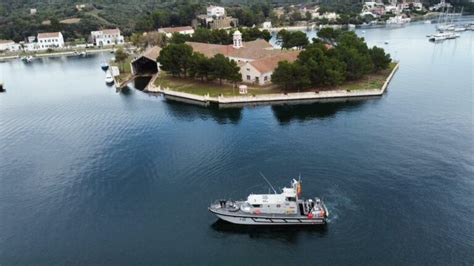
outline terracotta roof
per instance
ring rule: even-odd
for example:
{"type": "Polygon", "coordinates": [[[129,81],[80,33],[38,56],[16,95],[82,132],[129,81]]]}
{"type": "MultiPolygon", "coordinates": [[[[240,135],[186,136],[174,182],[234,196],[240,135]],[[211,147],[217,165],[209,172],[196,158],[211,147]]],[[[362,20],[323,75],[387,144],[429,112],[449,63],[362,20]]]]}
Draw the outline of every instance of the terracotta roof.
{"type": "Polygon", "coordinates": [[[274,47],[268,42],[263,39],[257,39],[257,40],[246,42],[243,43],[244,47],[247,48],[261,48],[265,49],[272,48],[274,47]]]}
{"type": "Polygon", "coordinates": [[[267,73],[274,70],[278,65],[279,61],[285,61],[292,62],[296,60],[300,52],[301,51],[291,51],[287,52],[283,52],[279,54],[249,62],[250,66],[251,65],[261,73],[267,73]]]}
{"type": "Polygon", "coordinates": [[[266,41],[262,39],[257,40],[248,42],[243,42],[243,47],[239,49],[234,48],[232,45],[227,45],[213,44],[193,42],[185,42],[193,48],[193,50],[201,53],[208,57],[212,57],[217,54],[222,54],[226,56],[231,57],[243,58],[253,60],[278,54],[282,53],[282,51],[278,49],[268,49],[273,47],[266,41]]]}
{"type": "Polygon", "coordinates": [[[182,27],[173,27],[159,28],[158,30],[159,32],[172,33],[184,31],[189,31],[194,29],[190,26],[184,26],[182,27]]]}
{"type": "Polygon", "coordinates": [[[0,40],[0,44],[9,43],[15,43],[11,40],[0,40]]]}
{"type": "Polygon", "coordinates": [[[115,29],[107,29],[101,30],[103,34],[120,34],[120,30],[117,28],[115,29]]]}
{"type": "Polygon", "coordinates": [[[158,57],[160,54],[161,48],[158,46],[154,46],[148,49],[144,52],[138,57],[134,61],[142,57],[144,57],[151,60],[156,62],[158,57]]]}
{"type": "Polygon", "coordinates": [[[61,33],[59,32],[48,32],[44,33],[38,33],[38,39],[43,38],[56,38],[60,37],[61,33]]]}
{"type": "Polygon", "coordinates": [[[217,54],[222,54],[226,56],[228,56],[230,48],[231,49],[233,49],[232,46],[227,45],[213,44],[194,42],[186,42],[186,44],[190,45],[193,49],[195,51],[203,54],[207,57],[212,57],[217,54]]]}

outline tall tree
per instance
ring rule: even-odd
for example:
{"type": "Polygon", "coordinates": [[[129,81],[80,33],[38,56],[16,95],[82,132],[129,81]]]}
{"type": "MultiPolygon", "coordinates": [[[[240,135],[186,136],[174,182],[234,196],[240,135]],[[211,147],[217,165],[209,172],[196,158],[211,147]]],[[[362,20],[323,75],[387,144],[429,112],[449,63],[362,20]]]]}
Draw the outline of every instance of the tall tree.
{"type": "Polygon", "coordinates": [[[211,68],[211,63],[210,59],[209,59],[202,54],[198,52],[194,52],[193,54],[191,63],[189,71],[189,75],[194,78],[200,78],[202,82],[205,78],[205,80],[209,80],[209,75],[212,69],[211,68]]]}
{"type": "Polygon", "coordinates": [[[160,62],[162,69],[171,73],[175,76],[180,76],[182,75],[186,77],[189,69],[192,63],[192,57],[193,51],[191,46],[184,44],[170,44],[162,49],[159,56],[158,61],[160,62]]]}
{"type": "Polygon", "coordinates": [[[278,62],[278,67],[274,71],[272,75],[272,82],[281,86],[286,90],[302,89],[310,85],[309,73],[307,69],[303,65],[298,62],[290,63],[286,61],[278,62]]]}
{"type": "Polygon", "coordinates": [[[374,68],[375,71],[379,71],[385,69],[387,69],[391,61],[392,61],[390,55],[385,53],[384,49],[375,46],[369,50],[370,55],[374,68]]]}

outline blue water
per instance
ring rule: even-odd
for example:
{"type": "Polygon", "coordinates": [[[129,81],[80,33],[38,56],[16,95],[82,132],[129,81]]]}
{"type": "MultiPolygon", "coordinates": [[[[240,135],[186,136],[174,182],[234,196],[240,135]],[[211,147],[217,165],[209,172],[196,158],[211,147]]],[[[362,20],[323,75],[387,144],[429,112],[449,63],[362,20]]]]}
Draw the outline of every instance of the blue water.
{"type": "Polygon", "coordinates": [[[260,106],[226,109],[206,108],[168,101],[131,88],[120,94],[104,84],[104,75],[99,66],[105,55],[37,60],[27,65],[19,61],[0,62],[0,77],[6,84],[7,92],[0,95],[0,265],[102,264],[113,265],[159,264],[236,265],[394,264],[441,265],[474,264],[474,203],[473,32],[464,32],[459,39],[436,44],[427,41],[425,35],[433,32],[434,25],[415,24],[404,28],[357,31],[372,45],[384,46],[401,65],[384,96],[365,100],[299,105],[260,106]],[[331,219],[326,228],[245,228],[220,222],[206,210],[209,203],[218,198],[242,199],[252,192],[267,192],[268,188],[259,176],[262,171],[277,188],[287,185],[292,177],[303,174],[303,195],[323,197],[330,209],[331,219]]]}

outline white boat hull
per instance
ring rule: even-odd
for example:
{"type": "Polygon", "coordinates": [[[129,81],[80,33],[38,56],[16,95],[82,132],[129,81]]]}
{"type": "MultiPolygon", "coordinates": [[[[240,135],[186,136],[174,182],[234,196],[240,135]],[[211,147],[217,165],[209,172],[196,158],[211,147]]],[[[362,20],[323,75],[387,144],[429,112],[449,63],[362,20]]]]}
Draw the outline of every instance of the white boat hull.
{"type": "Polygon", "coordinates": [[[255,216],[244,216],[240,215],[224,214],[211,210],[209,210],[213,213],[220,219],[234,224],[249,225],[318,225],[325,224],[326,220],[323,218],[309,218],[302,216],[296,217],[277,217],[273,216],[273,217],[263,215],[255,216]]]}

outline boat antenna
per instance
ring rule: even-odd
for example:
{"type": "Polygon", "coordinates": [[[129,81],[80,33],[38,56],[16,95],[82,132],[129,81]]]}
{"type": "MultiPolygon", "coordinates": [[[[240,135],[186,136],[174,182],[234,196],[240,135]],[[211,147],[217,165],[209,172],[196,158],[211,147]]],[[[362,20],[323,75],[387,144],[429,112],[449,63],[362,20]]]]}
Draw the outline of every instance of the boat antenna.
{"type": "Polygon", "coordinates": [[[267,183],[274,192],[274,194],[277,194],[276,190],[274,188],[268,180],[264,175],[262,172],[259,172],[262,177],[267,183]]]}

